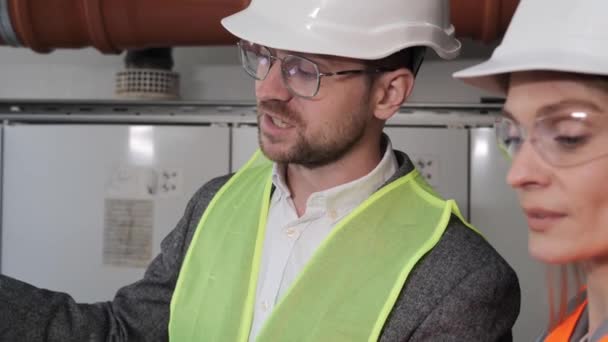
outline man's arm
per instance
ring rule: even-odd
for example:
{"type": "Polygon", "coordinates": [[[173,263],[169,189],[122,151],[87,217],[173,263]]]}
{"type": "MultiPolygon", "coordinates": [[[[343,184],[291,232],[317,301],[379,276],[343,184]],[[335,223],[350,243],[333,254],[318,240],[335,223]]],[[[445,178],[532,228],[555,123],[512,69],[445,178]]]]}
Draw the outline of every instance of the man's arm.
{"type": "Polygon", "coordinates": [[[161,243],[161,252],[152,262],[148,268],[143,279],[118,291],[113,301],[93,304],[78,304],[67,294],[40,289],[0,274],[0,341],[62,341],[167,341],[170,302],[183,259],[199,220],[212,197],[228,178],[227,176],[212,180],[200,189],[189,202],[184,214],[175,228],[161,243]]]}
{"type": "Polygon", "coordinates": [[[514,273],[499,274],[494,264],[489,264],[470,274],[461,282],[450,291],[427,317],[413,335],[411,341],[478,341],[482,342],[501,341],[512,341],[512,327],[519,313],[520,291],[518,283],[514,273]]]}
{"type": "Polygon", "coordinates": [[[487,342],[511,340],[511,329],[519,313],[520,301],[520,289],[515,272],[484,238],[462,224],[456,217],[452,217],[448,228],[437,245],[413,269],[384,327],[381,342],[404,341],[480,341],[487,342]]]}

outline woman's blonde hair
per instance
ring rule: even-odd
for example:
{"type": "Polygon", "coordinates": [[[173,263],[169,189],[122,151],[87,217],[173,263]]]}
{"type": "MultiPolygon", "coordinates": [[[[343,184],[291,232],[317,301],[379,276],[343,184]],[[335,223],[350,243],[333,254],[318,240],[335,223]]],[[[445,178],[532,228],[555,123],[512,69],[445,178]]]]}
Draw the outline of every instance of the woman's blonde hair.
{"type": "Polygon", "coordinates": [[[550,315],[549,320],[549,332],[554,329],[565,320],[573,309],[581,305],[584,301],[585,281],[586,270],[584,264],[576,263],[571,264],[555,265],[549,265],[547,268],[547,275],[549,311],[550,315]]]}

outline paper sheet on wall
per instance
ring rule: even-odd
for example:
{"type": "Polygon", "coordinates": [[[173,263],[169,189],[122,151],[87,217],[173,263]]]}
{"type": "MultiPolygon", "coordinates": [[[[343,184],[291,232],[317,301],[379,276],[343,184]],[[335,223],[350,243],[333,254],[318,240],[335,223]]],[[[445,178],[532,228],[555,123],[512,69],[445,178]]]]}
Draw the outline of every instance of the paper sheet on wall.
{"type": "Polygon", "coordinates": [[[134,267],[146,267],[150,262],[152,255],[154,211],[154,200],[114,199],[105,199],[105,206],[104,242],[103,247],[103,265],[134,267]]]}

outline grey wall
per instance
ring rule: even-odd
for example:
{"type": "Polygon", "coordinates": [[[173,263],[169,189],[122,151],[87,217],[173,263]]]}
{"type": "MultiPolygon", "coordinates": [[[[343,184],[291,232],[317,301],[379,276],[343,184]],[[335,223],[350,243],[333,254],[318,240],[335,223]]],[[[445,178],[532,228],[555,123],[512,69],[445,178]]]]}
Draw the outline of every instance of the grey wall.
{"type": "MultiPolygon", "coordinates": [[[[0,98],[76,99],[114,99],[115,73],[123,69],[123,55],[103,55],[93,49],[73,50],[58,50],[48,54],[38,54],[26,49],[0,47],[0,98]]],[[[182,100],[207,100],[254,101],[253,81],[245,75],[238,65],[238,58],[234,47],[219,47],[191,48],[176,48],[174,52],[175,70],[180,73],[182,100]]],[[[484,93],[463,85],[451,78],[451,73],[479,61],[487,51],[478,54],[465,53],[465,58],[451,62],[440,61],[431,53],[422,68],[411,101],[416,102],[448,102],[477,103],[484,93]]]]}

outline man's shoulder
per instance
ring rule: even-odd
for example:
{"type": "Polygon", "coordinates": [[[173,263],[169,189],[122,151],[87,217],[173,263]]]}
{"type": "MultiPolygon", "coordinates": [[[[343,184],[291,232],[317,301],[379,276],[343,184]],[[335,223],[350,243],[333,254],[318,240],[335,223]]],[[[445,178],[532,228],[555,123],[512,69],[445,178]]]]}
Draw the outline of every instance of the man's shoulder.
{"type": "Polygon", "coordinates": [[[189,217],[193,219],[198,223],[196,219],[201,217],[209,204],[215,195],[222,187],[234,174],[229,174],[221,176],[212,179],[202,185],[192,196],[188,204],[186,212],[190,213],[189,217]]]}
{"type": "Polygon", "coordinates": [[[428,254],[425,261],[437,265],[441,265],[445,264],[452,268],[456,266],[466,271],[473,271],[479,268],[492,264],[506,270],[511,268],[508,264],[482,235],[467,226],[453,214],[447,228],[441,239],[434,249],[428,254]]]}
{"type": "Polygon", "coordinates": [[[477,273],[481,276],[492,276],[496,282],[512,282],[517,280],[514,270],[483,236],[468,227],[453,215],[445,232],[435,247],[423,258],[412,272],[408,286],[417,287],[432,283],[436,288],[436,293],[447,293],[456,284],[462,282],[465,278],[473,276],[477,273]],[[488,270],[486,273],[481,270],[488,270]]]}
{"type": "MultiPolygon", "coordinates": [[[[507,293],[518,292],[519,287],[517,277],[513,269],[483,237],[473,230],[469,228],[453,215],[445,232],[437,244],[416,266],[411,272],[394,306],[385,329],[387,335],[406,332],[413,332],[432,312],[445,303],[453,302],[447,299],[453,296],[467,296],[473,293],[477,298],[467,299],[473,301],[478,301],[494,300],[498,303],[503,302],[507,293]],[[454,292],[461,291],[464,285],[466,294],[454,292]]],[[[513,308],[504,308],[505,311],[518,312],[517,303],[513,303],[513,308]]]]}
{"type": "Polygon", "coordinates": [[[191,202],[202,204],[208,204],[215,195],[222,187],[233,175],[232,173],[214,178],[203,184],[195,193],[192,197],[191,202]]]}

